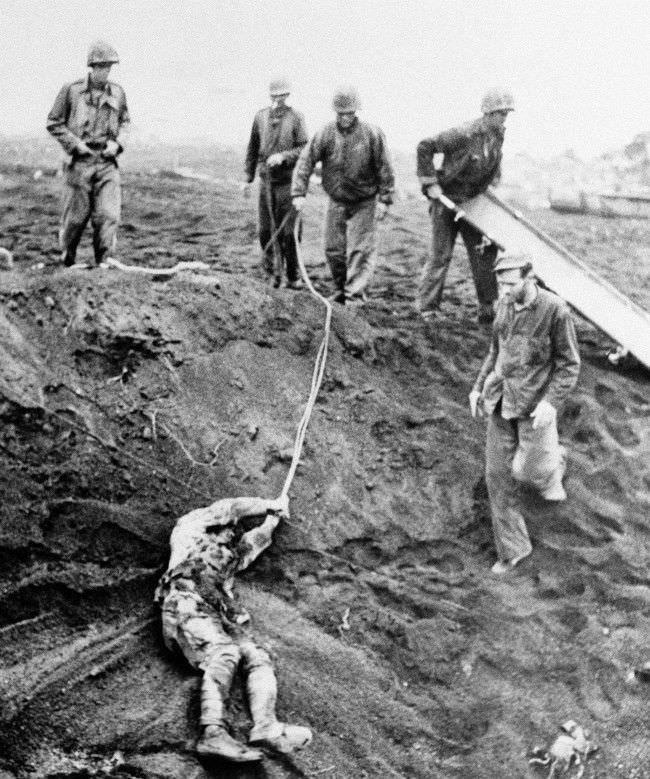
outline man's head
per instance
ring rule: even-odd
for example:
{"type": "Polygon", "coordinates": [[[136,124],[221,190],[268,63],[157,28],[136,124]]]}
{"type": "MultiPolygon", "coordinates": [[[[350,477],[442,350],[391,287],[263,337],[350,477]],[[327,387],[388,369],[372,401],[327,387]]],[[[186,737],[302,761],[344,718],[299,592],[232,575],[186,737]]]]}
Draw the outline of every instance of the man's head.
{"type": "Polygon", "coordinates": [[[343,129],[347,129],[352,126],[356,118],[356,113],[361,107],[360,101],[357,90],[351,86],[348,86],[337,89],[333,96],[332,107],[337,115],[337,123],[343,129]]]}
{"type": "Polygon", "coordinates": [[[285,77],[279,77],[271,80],[269,87],[269,91],[272,107],[277,108],[284,106],[291,91],[291,84],[285,77]]]}
{"type": "Polygon", "coordinates": [[[98,40],[91,44],[88,51],[87,64],[90,69],[90,75],[92,83],[95,87],[102,88],[106,85],[112,65],[119,63],[119,58],[116,51],[111,45],[104,41],[98,40]]]}
{"type": "Polygon", "coordinates": [[[485,94],[481,103],[481,110],[488,124],[493,127],[500,129],[504,127],[507,116],[509,112],[514,111],[514,100],[512,96],[509,92],[499,89],[491,89],[485,94]]]}
{"type": "Polygon", "coordinates": [[[499,298],[507,297],[516,304],[523,304],[531,300],[535,293],[535,277],[531,257],[523,253],[504,253],[496,262],[494,268],[496,276],[499,298]]]}

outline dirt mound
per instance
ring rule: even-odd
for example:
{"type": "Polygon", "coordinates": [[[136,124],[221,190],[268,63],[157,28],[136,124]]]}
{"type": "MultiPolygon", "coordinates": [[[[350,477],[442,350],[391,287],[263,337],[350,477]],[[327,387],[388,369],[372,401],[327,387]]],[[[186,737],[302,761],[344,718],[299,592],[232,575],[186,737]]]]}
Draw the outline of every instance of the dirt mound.
{"type": "MultiPolygon", "coordinates": [[[[563,412],[560,428],[570,453],[567,504],[552,508],[526,495],[534,554],[511,578],[498,580],[487,573],[494,554],[483,477],[483,426],[470,420],[465,398],[487,347],[487,333],[474,324],[476,312],[463,252],[454,261],[441,326],[428,335],[411,310],[415,276],[429,237],[424,208],[398,207],[383,235],[381,266],[367,307],[335,312],[328,366],[292,492],[292,517],[240,586],[258,633],[277,655],[281,716],[311,725],[316,735],[311,749],[290,760],[271,759],[255,770],[199,764],[192,754],[198,719],[198,679],[163,648],[151,594],[166,559],[169,531],[180,514],[223,496],[279,493],[321,334],[322,310],[307,294],[269,289],[257,276],[253,209],[225,186],[135,174],[127,178],[122,260],[172,266],[178,258],[208,261],[211,272],[160,282],[111,271],[64,271],[55,265],[56,182],[16,175],[13,205],[0,219],[17,261],[14,271],[0,273],[0,480],[5,498],[0,507],[0,628],[2,640],[0,776],[39,777],[406,777],[533,777],[525,755],[534,744],[550,742],[568,717],[589,728],[601,751],[589,761],[584,777],[648,777],[647,684],[627,685],[627,672],[647,659],[650,622],[648,501],[650,425],[647,373],[613,373],[604,357],[607,345],[594,329],[579,323],[584,365],[578,389],[563,412]]],[[[630,232],[623,221],[615,234],[621,284],[640,275],[647,235],[630,232]]],[[[548,215],[547,229],[576,251],[592,234],[592,223],[548,215]]],[[[305,252],[318,285],[325,277],[312,210],[305,252]]],[[[236,693],[231,708],[234,733],[245,738],[248,721],[242,700],[236,693]]],[[[648,286],[634,293],[647,306],[648,286]]]]}

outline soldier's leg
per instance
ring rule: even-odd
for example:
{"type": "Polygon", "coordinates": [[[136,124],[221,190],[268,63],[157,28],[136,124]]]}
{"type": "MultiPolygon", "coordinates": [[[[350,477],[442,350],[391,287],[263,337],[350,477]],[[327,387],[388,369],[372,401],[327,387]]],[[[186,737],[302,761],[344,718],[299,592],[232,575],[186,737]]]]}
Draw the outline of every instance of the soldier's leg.
{"type": "Polygon", "coordinates": [[[519,423],[519,446],[513,460],[513,474],[516,479],[530,484],[536,488],[546,500],[562,501],[567,498],[562,482],[566,466],[566,452],[559,442],[556,419],[543,426],[533,429],[532,420],[522,419],[519,423]]]}
{"type": "Polygon", "coordinates": [[[297,258],[296,243],[294,236],[294,229],[297,215],[293,210],[291,196],[291,184],[275,187],[276,209],[276,223],[278,227],[289,213],[288,218],[279,236],[281,250],[285,266],[288,286],[294,286],[299,278],[299,274],[297,258]]]}
{"type": "Polygon", "coordinates": [[[105,259],[112,256],[115,251],[117,231],[120,219],[121,207],[121,194],[120,173],[116,164],[110,161],[97,163],[93,183],[93,201],[91,216],[93,227],[93,241],[95,261],[98,266],[105,259]]]}
{"type": "Polygon", "coordinates": [[[263,757],[258,750],[251,749],[233,739],[226,730],[225,709],[235,673],[241,657],[239,647],[215,620],[201,610],[199,602],[193,594],[170,596],[163,605],[163,633],[167,647],[176,645],[193,667],[203,672],[201,687],[201,708],[200,723],[203,729],[202,734],[197,743],[197,752],[202,755],[217,756],[238,762],[256,761],[263,757]]]}
{"type": "Polygon", "coordinates": [[[495,412],[488,419],[486,447],[486,480],[489,496],[495,544],[498,560],[504,562],[523,557],[529,554],[532,548],[521,509],[517,482],[513,476],[512,465],[518,443],[517,420],[504,420],[499,413],[495,412]]]}
{"type": "Polygon", "coordinates": [[[272,276],[274,272],[274,263],[273,250],[271,245],[265,252],[264,250],[270,240],[272,235],[271,222],[267,197],[267,188],[264,180],[260,179],[259,187],[258,208],[258,233],[260,244],[262,251],[262,267],[264,271],[268,276],[272,276]]]}
{"type": "Polygon", "coordinates": [[[345,302],[344,293],[347,275],[346,241],[347,213],[347,207],[330,199],[326,210],[324,226],[324,250],[331,272],[337,296],[337,302],[345,302]]]}
{"type": "Polygon", "coordinates": [[[351,299],[362,296],[365,289],[370,282],[374,273],[377,263],[375,224],[376,200],[372,198],[355,205],[350,209],[350,214],[347,224],[347,278],[345,288],[346,298],[351,299]]]}
{"type": "Polygon", "coordinates": [[[423,315],[434,312],[440,306],[444,285],[458,230],[458,226],[454,219],[454,214],[437,200],[430,204],[430,213],[432,225],[432,236],[431,253],[426,261],[421,274],[416,302],[417,307],[423,315]]]}
{"type": "Polygon", "coordinates": [[[497,254],[497,248],[492,244],[484,245],[483,234],[474,228],[462,219],[459,224],[459,229],[466,247],[479,304],[479,319],[483,322],[491,321],[493,317],[493,304],[498,295],[496,280],[496,276],[493,269],[497,254]]]}
{"type": "Polygon", "coordinates": [[[65,167],[63,179],[62,214],[59,233],[59,238],[63,261],[65,265],[70,266],[74,264],[77,250],[83,231],[89,219],[91,208],[91,187],[92,167],[84,164],[79,160],[65,167]]]}
{"type": "Polygon", "coordinates": [[[276,715],[277,685],[275,673],[268,652],[260,647],[251,638],[246,638],[240,642],[248,699],[253,725],[249,738],[249,743],[269,747],[277,751],[287,754],[305,747],[311,740],[312,734],[309,728],[279,722],[276,715]]]}

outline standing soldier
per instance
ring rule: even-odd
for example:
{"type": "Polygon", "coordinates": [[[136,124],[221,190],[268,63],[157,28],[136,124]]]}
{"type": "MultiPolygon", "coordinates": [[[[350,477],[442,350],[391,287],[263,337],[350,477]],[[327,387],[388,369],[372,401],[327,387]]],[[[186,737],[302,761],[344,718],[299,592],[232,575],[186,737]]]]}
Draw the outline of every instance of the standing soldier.
{"type": "Polygon", "coordinates": [[[129,117],[124,90],[117,83],[107,80],[112,66],[120,61],[115,49],[106,42],[98,41],[90,46],[87,61],[89,71],[85,78],[65,85],[58,94],[47,119],[47,129],[59,142],[69,156],[64,166],[63,210],[59,235],[63,262],[66,266],[74,266],[78,244],[89,218],[92,222],[94,257],[97,266],[114,253],[121,206],[120,175],[116,158],[123,152],[129,124],[129,117]]]}
{"type": "Polygon", "coordinates": [[[497,183],[501,174],[502,147],[505,133],[505,122],[509,111],[514,111],[514,102],[510,93],[497,89],[486,92],[481,105],[482,117],[459,127],[453,128],[421,141],[417,148],[417,172],[423,192],[430,201],[430,211],[432,222],[432,250],[423,270],[416,305],[424,321],[432,319],[440,305],[445,280],[458,232],[462,235],[467,250],[479,304],[478,323],[490,323],[494,317],[493,306],[497,298],[497,290],[492,266],[496,258],[497,248],[486,241],[481,233],[462,219],[456,221],[456,214],[441,203],[439,198],[443,194],[457,204],[483,193],[491,183],[497,183]],[[436,172],[433,159],[435,154],[445,155],[442,167],[436,172]]]}
{"type": "Polygon", "coordinates": [[[282,276],[282,265],[286,265],[287,287],[291,289],[300,289],[297,255],[294,235],[295,215],[292,211],[290,192],[292,173],[300,152],[308,140],[303,115],[285,104],[292,88],[286,79],[278,78],[270,82],[271,106],[258,111],[255,117],[247,150],[245,165],[247,181],[244,194],[249,195],[251,184],[259,170],[260,182],[258,208],[259,238],[263,253],[263,267],[269,277],[273,276],[275,288],[280,285],[282,276]],[[283,224],[279,237],[271,241],[272,235],[283,224]]]}
{"type": "Polygon", "coordinates": [[[291,191],[294,206],[298,212],[303,206],[311,174],[317,162],[322,161],[322,182],[329,199],[325,220],[325,251],[335,286],[334,301],[343,304],[347,301],[361,302],[365,300],[364,291],[373,276],[376,261],[375,219],[383,219],[392,200],[394,177],[384,135],[380,129],[358,119],[357,112],[361,106],[356,89],[347,87],[338,90],[334,95],[332,107],[336,114],[336,120],[329,123],[313,137],[301,154],[294,173],[291,191]]]}
{"type": "Polygon", "coordinates": [[[493,573],[504,574],[532,552],[518,494],[518,482],[530,483],[547,501],[564,501],[567,495],[562,484],[565,468],[565,451],[559,444],[556,420],[558,407],[577,383],[580,361],[574,326],[566,304],[551,292],[538,288],[530,259],[527,255],[502,255],[495,267],[500,299],[495,318],[491,346],[469,397],[472,417],[487,415],[486,476],[498,560],[492,568],[493,573]]]}

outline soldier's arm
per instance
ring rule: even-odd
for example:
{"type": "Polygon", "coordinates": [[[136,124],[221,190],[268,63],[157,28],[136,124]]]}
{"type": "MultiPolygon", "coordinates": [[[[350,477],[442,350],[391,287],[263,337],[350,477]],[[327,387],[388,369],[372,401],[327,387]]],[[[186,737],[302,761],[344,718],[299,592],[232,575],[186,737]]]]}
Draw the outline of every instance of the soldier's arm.
{"type": "Polygon", "coordinates": [[[389,205],[393,203],[393,198],[395,179],[391,159],[387,147],[386,139],[382,131],[377,128],[377,136],[376,140],[377,146],[377,160],[379,184],[379,201],[389,205]]]}
{"type": "Polygon", "coordinates": [[[316,164],[322,158],[322,137],[321,133],[317,133],[302,150],[300,154],[292,176],[291,195],[292,198],[301,197],[305,197],[308,189],[309,181],[311,175],[316,164]]]}
{"type": "Polygon", "coordinates": [[[460,129],[452,128],[436,135],[422,140],[417,146],[417,174],[422,186],[427,187],[439,183],[433,160],[434,155],[451,153],[461,147],[466,141],[466,136],[460,129]]]}
{"type": "Polygon", "coordinates": [[[283,161],[291,166],[295,164],[300,154],[307,143],[308,139],[304,118],[302,114],[295,112],[293,126],[293,148],[281,152],[283,161]]]}
{"type": "Polygon", "coordinates": [[[554,319],[551,333],[552,357],[554,364],[554,369],[544,399],[556,408],[560,405],[577,383],[580,366],[580,358],[574,324],[567,306],[563,304],[554,319]]]}
{"type": "Polygon", "coordinates": [[[128,141],[130,134],[131,123],[125,94],[123,90],[122,90],[119,108],[118,122],[119,130],[116,140],[120,148],[120,152],[122,152],[128,144],[128,141]]]}
{"type": "Polygon", "coordinates": [[[69,100],[69,84],[61,89],[56,98],[52,108],[47,117],[46,129],[61,145],[66,152],[71,155],[80,148],[83,144],[82,140],[69,130],[66,124],[69,114],[70,109],[69,100]]]}
{"type": "Polygon", "coordinates": [[[498,339],[495,328],[493,328],[492,337],[489,350],[475,381],[472,391],[481,393],[487,376],[491,373],[494,368],[498,354],[498,339]]]}
{"type": "Polygon", "coordinates": [[[257,166],[260,144],[260,135],[258,126],[257,115],[254,120],[247,148],[244,168],[247,182],[250,183],[254,180],[257,166]]]}
{"type": "Polygon", "coordinates": [[[245,570],[263,551],[269,547],[272,541],[272,535],[280,520],[280,516],[276,514],[268,514],[264,522],[259,526],[243,534],[238,546],[240,554],[240,559],[237,567],[237,571],[245,570]]]}

